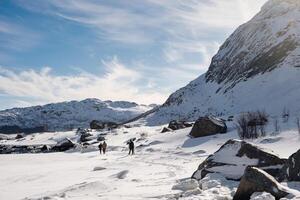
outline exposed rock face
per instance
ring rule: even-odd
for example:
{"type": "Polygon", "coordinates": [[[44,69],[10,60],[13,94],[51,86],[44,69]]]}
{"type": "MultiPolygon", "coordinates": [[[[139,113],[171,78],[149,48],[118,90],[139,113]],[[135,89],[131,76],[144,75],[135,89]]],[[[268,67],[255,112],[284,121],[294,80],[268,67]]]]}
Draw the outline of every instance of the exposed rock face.
{"type": "Polygon", "coordinates": [[[208,116],[210,117],[200,117],[195,123],[191,131],[190,135],[194,137],[201,137],[208,136],[220,133],[225,133],[227,132],[227,128],[226,123],[222,120],[212,116],[208,116]]]}
{"type": "Polygon", "coordinates": [[[261,12],[257,15],[249,22],[239,27],[225,42],[220,48],[219,52],[213,58],[206,76],[207,81],[214,81],[218,83],[231,82],[232,87],[239,82],[254,76],[258,74],[267,72],[279,67],[282,62],[288,57],[290,53],[296,50],[299,45],[299,32],[295,35],[294,29],[299,28],[299,23],[292,19],[292,13],[296,14],[298,9],[300,8],[300,4],[295,1],[270,0],[262,9],[261,12]],[[285,19],[281,18],[284,16],[288,17],[285,19]],[[275,27],[272,22],[277,23],[275,27]]]}
{"type": "Polygon", "coordinates": [[[287,161],[282,170],[282,175],[281,180],[296,181],[300,181],[300,150],[298,150],[298,151],[290,156],[287,161]]]}
{"type": "Polygon", "coordinates": [[[250,199],[252,194],[256,192],[266,192],[272,194],[277,200],[286,196],[289,195],[289,191],[283,187],[270,175],[264,171],[260,169],[253,167],[248,166],[250,167],[247,167],[243,176],[240,182],[240,184],[235,195],[234,196],[233,200],[248,200],[250,199]]]}
{"type": "Polygon", "coordinates": [[[258,167],[265,170],[270,174],[277,177],[286,160],[285,159],[281,159],[277,156],[247,142],[238,140],[229,140],[216,152],[208,157],[204,162],[199,165],[198,170],[191,176],[198,180],[202,179],[204,177],[209,173],[219,173],[228,179],[240,180],[244,173],[245,168],[248,166],[253,166],[258,167]]]}

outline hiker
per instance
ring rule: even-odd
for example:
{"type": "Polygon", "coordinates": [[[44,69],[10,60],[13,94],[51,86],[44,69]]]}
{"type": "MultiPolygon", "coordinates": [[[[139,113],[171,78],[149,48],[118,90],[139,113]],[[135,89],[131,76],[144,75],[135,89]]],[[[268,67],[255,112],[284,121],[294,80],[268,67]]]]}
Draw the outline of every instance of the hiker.
{"type": "Polygon", "coordinates": [[[107,144],[104,140],[102,147],[103,149],[103,154],[107,153],[106,152],[107,144]]]}
{"type": "Polygon", "coordinates": [[[102,154],[103,146],[103,145],[100,141],[100,144],[98,146],[100,153],[101,154],[102,154]]]}
{"type": "Polygon", "coordinates": [[[134,152],[134,143],[132,139],[128,142],[129,148],[129,155],[132,154],[133,156],[134,152]]]}

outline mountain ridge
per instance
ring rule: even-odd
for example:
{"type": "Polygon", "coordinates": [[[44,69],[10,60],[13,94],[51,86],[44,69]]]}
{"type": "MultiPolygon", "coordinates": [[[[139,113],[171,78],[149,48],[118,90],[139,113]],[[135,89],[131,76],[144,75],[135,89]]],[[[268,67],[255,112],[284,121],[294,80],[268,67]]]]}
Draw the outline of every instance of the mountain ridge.
{"type": "Polygon", "coordinates": [[[47,104],[42,106],[36,106],[21,108],[13,108],[0,111],[0,132],[2,127],[17,129],[24,129],[29,130],[37,128],[37,131],[45,130],[43,131],[57,131],[68,130],[81,127],[85,128],[89,127],[89,123],[93,120],[100,120],[98,121],[121,123],[137,116],[153,108],[151,107],[153,106],[139,105],[133,102],[121,101],[102,101],[98,99],[87,99],[80,101],[71,101],[47,104]]]}
{"type": "Polygon", "coordinates": [[[147,119],[149,125],[154,125],[166,123],[171,120],[195,120],[200,116],[211,114],[220,116],[233,115],[248,111],[262,109],[274,115],[279,115],[282,110],[287,108],[296,113],[300,111],[300,107],[297,102],[300,100],[300,85],[299,81],[300,73],[300,30],[300,1],[286,0],[269,0],[262,8],[260,12],[249,21],[238,27],[221,46],[217,54],[214,56],[207,72],[194,80],[184,87],[171,94],[165,103],[154,113],[148,116],[147,119]]]}

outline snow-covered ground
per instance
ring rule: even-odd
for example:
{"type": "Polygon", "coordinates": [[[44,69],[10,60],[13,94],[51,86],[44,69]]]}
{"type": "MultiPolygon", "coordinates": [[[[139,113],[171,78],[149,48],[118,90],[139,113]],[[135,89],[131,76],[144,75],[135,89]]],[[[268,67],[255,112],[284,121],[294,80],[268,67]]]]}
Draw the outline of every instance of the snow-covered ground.
{"type": "MultiPolygon", "coordinates": [[[[229,139],[238,138],[236,131],[232,129],[233,125],[229,125],[230,133],[195,139],[188,138],[189,128],[167,133],[159,133],[163,126],[149,127],[141,125],[137,127],[119,129],[109,133],[106,138],[109,146],[107,155],[99,155],[96,145],[83,150],[79,148],[74,151],[62,153],[32,154],[22,154],[0,155],[0,199],[16,200],[21,199],[107,199],[185,199],[231,199],[238,185],[238,182],[228,181],[219,175],[213,174],[198,183],[194,183],[189,179],[198,166],[209,154],[213,153],[229,139]],[[136,147],[136,155],[128,156],[126,141],[133,137],[137,138],[136,147]],[[202,190],[196,188],[200,183],[202,190]]],[[[286,158],[299,149],[300,137],[296,130],[287,130],[279,134],[251,141],[262,147],[270,149],[281,156],[286,158]]],[[[30,135],[20,141],[0,141],[0,143],[13,144],[53,144],[67,136],[73,140],[77,137],[75,132],[58,132],[54,133],[43,133],[30,135]]],[[[289,183],[292,188],[299,188],[299,184],[289,183]]],[[[282,128],[289,125],[281,125],[282,128]]]]}

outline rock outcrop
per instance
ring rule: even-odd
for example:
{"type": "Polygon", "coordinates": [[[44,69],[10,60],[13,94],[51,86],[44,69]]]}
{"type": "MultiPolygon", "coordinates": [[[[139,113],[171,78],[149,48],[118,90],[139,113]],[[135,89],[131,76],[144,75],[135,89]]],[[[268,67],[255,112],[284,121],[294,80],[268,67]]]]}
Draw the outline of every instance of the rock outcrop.
{"type": "Polygon", "coordinates": [[[286,163],[282,169],[282,174],[280,180],[295,181],[296,181],[300,182],[300,150],[297,151],[297,152],[291,155],[288,159],[286,163]]]}
{"type": "Polygon", "coordinates": [[[209,117],[200,117],[195,123],[190,133],[191,136],[194,137],[201,137],[208,136],[220,133],[225,133],[227,132],[227,128],[226,123],[222,120],[218,118],[211,116],[207,116],[209,117]]]}
{"type": "Polygon", "coordinates": [[[243,175],[245,170],[247,166],[252,166],[257,167],[266,171],[270,174],[276,177],[279,175],[281,169],[286,161],[285,159],[280,159],[279,157],[272,153],[244,141],[236,140],[229,140],[216,152],[208,157],[204,162],[199,165],[198,170],[191,177],[199,180],[206,176],[209,173],[219,173],[228,179],[236,180],[240,180],[243,175]]]}
{"type": "Polygon", "coordinates": [[[291,193],[287,189],[282,186],[270,175],[264,171],[260,169],[253,167],[248,166],[250,167],[247,167],[238,187],[237,191],[234,196],[233,200],[250,200],[252,194],[256,192],[266,192],[271,194],[276,198],[274,199],[278,200],[281,198],[285,197],[291,193]]]}
{"type": "Polygon", "coordinates": [[[59,142],[53,147],[52,148],[53,151],[57,151],[61,152],[69,150],[75,147],[76,146],[75,143],[74,143],[68,138],[67,138],[63,139],[63,140],[59,142]]]}

